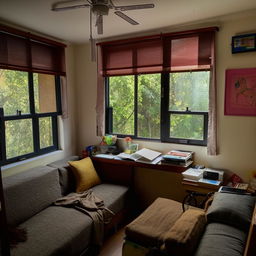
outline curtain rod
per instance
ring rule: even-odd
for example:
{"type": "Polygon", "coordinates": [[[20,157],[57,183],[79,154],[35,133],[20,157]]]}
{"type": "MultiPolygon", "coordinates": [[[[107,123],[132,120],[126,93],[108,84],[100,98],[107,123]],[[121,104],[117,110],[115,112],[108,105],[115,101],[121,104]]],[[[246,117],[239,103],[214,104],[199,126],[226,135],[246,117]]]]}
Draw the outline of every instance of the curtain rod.
{"type": "Polygon", "coordinates": [[[0,31],[12,34],[23,37],[28,38],[33,40],[38,41],[51,45],[62,47],[67,47],[67,45],[63,43],[58,42],[35,34],[21,30],[11,27],[1,24],[0,25],[0,31]]]}
{"type": "Polygon", "coordinates": [[[196,33],[204,32],[219,31],[219,28],[215,26],[216,27],[209,27],[191,30],[182,31],[176,32],[164,33],[146,36],[130,38],[125,39],[115,40],[110,41],[100,42],[96,44],[98,46],[116,44],[129,43],[146,40],[154,39],[158,39],[164,37],[186,35],[196,33]]]}

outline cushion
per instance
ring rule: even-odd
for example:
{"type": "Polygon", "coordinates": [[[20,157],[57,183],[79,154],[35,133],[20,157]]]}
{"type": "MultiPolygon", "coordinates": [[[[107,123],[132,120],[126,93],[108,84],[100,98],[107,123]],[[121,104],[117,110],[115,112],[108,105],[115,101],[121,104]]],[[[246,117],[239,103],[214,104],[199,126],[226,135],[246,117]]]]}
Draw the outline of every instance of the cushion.
{"type": "Polygon", "coordinates": [[[233,226],[243,230],[248,231],[250,224],[255,203],[255,197],[246,195],[233,194],[225,193],[214,193],[214,199],[212,203],[207,212],[207,218],[209,223],[218,222],[233,226]]]}
{"type": "Polygon", "coordinates": [[[176,255],[183,256],[192,255],[195,250],[202,235],[204,231],[206,224],[206,218],[204,210],[193,209],[189,209],[181,215],[181,216],[170,229],[165,235],[165,248],[170,255],[176,255]]]}
{"type": "Polygon", "coordinates": [[[69,167],[68,161],[74,161],[79,160],[79,157],[77,156],[70,156],[63,159],[53,162],[47,165],[58,169],[59,173],[59,180],[61,188],[62,195],[67,195],[67,194],[75,191],[76,185],[75,177],[72,171],[70,165],[69,167]]]}
{"type": "Polygon", "coordinates": [[[50,206],[20,225],[21,228],[25,228],[27,231],[27,241],[24,243],[19,243],[17,248],[12,249],[11,254],[13,256],[47,256],[51,255],[72,256],[81,255],[81,252],[88,246],[91,241],[91,236],[93,228],[93,223],[91,218],[85,214],[72,208],[54,206],[50,206]]]}
{"type": "Polygon", "coordinates": [[[53,203],[57,198],[61,197],[61,191],[60,187],[59,180],[58,170],[51,167],[45,166],[40,166],[29,170],[12,176],[7,177],[3,179],[4,193],[5,191],[6,208],[8,223],[15,226],[31,217],[47,207],[53,203]]]}
{"type": "Polygon", "coordinates": [[[144,212],[126,227],[125,231],[127,239],[141,245],[150,247],[151,246],[153,247],[163,243],[163,236],[172,226],[175,222],[181,215],[183,213],[182,208],[182,204],[178,202],[169,199],[161,198],[157,198],[144,212]]]}
{"type": "Polygon", "coordinates": [[[246,238],[247,236],[245,232],[241,230],[231,226],[219,223],[211,223],[206,226],[205,232],[199,244],[194,256],[220,256],[218,255],[225,256],[242,256],[246,242],[246,238]]]}
{"type": "Polygon", "coordinates": [[[96,171],[90,158],[88,157],[78,161],[70,161],[68,162],[76,178],[76,192],[82,192],[92,187],[101,183],[101,181],[96,171]]]}

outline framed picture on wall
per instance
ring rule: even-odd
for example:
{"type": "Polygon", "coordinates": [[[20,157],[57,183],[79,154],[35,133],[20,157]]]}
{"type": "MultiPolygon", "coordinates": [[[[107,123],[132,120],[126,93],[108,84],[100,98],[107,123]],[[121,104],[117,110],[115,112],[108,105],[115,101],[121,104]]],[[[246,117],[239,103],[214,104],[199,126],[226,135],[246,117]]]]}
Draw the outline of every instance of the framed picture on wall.
{"type": "Polygon", "coordinates": [[[242,52],[255,51],[256,49],[256,34],[244,34],[246,35],[233,36],[232,39],[232,53],[238,53],[242,52]]]}
{"type": "Polygon", "coordinates": [[[226,70],[225,94],[225,107],[224,114],[227,115],[250,116],[256,116],[256,68],[247,68],[243,69],[230,69],[226,70]]]}

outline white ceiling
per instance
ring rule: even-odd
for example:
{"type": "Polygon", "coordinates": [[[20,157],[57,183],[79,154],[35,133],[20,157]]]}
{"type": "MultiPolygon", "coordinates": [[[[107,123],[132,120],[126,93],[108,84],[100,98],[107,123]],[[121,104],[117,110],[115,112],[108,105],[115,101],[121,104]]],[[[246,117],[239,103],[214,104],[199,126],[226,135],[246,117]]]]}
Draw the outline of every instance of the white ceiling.
{"type": "MultiPolygon", "coordinates": [[[[144,32],[150,30],[157,30],[165,27],[194,22],[201,20],[252,9],[256,9],[256,0],[113,0],[115,5],[121,5],[151,3],[155,3],[155,8],[151,9],[127,11],[124,13],[140,23],[141,25],[133,26],[116,16],[111,9],[108,16],[104,16],[104,32],[103,36],[98,36],[94,26],[94,38],[100,39],[102,38],[133,33],[144,32]]],[[[55,12],[51,11],[51,5],[57,0],[0,0],[0,20],[16,25],[60,39],[73,43],[82,43],[88,41],[89,35],[89,8],[78,9],[61,12],[55,12]]]]}

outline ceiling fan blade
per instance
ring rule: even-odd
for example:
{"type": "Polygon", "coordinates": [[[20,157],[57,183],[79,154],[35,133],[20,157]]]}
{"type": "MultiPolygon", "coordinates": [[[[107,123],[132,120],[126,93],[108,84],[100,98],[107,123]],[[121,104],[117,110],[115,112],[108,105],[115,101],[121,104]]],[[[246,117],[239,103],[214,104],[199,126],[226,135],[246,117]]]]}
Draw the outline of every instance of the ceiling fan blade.
{"type": "Polygon", "coordinates": [[[60,1],[52,4],[52,11],[61,11],[74,9],[90,7],[91,5],[82,0],[69,0],[67,1],[60,1]]]}
{"type": "Polygon", "coordinates": [[[121,6],[114,6],[115,10],[124,11],[133,10],[137,10],[144,9],[153,8],[155,7],[154,4],[143,4],[139,5],[135,5],[121,6]]]}
{"type": "Polygon", "coordinates": [[[129,23],[133,25],[139,25],[139,23],[134,20],[120,11],[115,11],[114,13],[118,16],[120,17],[129,23]]]}
{"type": "Polygon", "coordinates": [[[102,15],[98,15],[96,22],[97,29],[97,33],[99,34],[103,34],[103,16],[102,15]]]}

